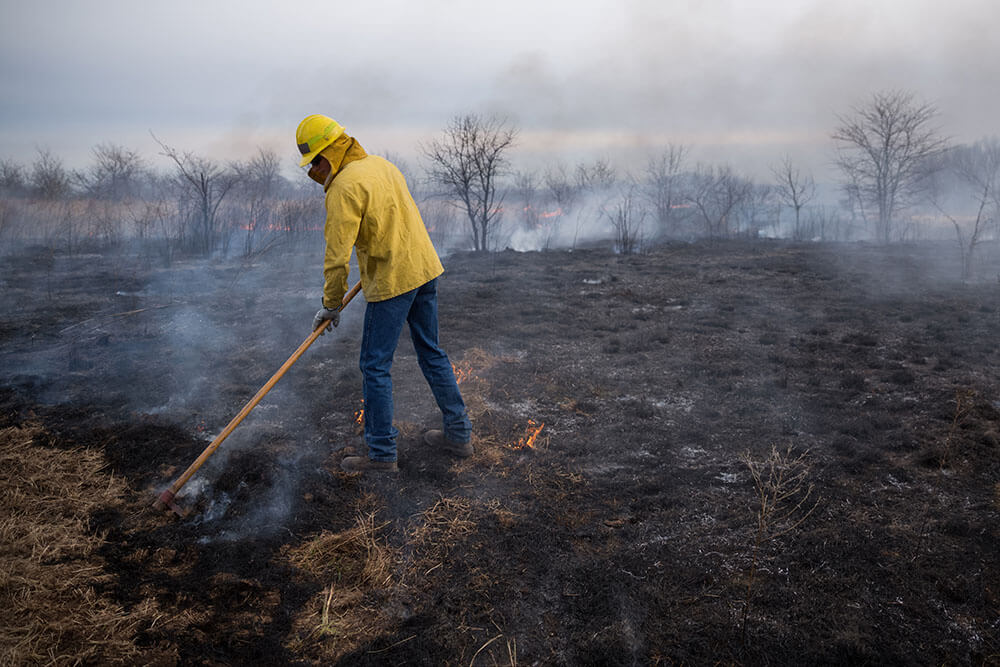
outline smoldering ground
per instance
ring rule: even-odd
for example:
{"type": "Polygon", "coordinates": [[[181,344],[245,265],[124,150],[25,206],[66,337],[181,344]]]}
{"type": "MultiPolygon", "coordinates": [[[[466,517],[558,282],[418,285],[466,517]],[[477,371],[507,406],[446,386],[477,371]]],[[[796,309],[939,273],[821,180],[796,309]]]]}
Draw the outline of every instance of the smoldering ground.
{"type": "MultiPolygon", "coordinates": [[[[86,506],[79,531],[101,540],[96,549],[66,557],[95,573],[91,591],[120,623],[109,648],[147,662],[464,663],[473,661],[557,664],[733,661],[748,664],[801,661],[988,664],[997,656],[1000,395],[996,378],[1000,291],[992,280],[962,283],[952,245],[795,244],[757,240],[667,245],[646,254],[626,256],[607,248],[449,256],[440,286],[442,341],[463,378],[461,386],[474,418],[475,458],[457,462],[422,447],[419,434],[439,419],[404,333],[394,367],[402,471],[392,480],[360,480],[337,471],[341,450],[361,443],[353,420],[360,405],[357,302],[334,333],[321,337],[192,481],[194,513],[184,521],[150,512],[155,493],[184,469],[304,338],[318,299],[320,257],[279,256],[251,265],[221,262],[178,263],[169,269],[136,266],[112,285],[98,257],[58,257],[59,279],[31,257],[4,263],[2,427],[15,428],[35,446],[56,453],[85,448],[103,458],[88,478],[123,483],[117,497],[86,506]],[[762,491],[798,492],[808,502],[783,506],[761,534],[762,491]],[[803,473],[798,489],[763,475],[758,486],[746,460],[762,464],[790,449],[774,470],[803,473]],[[520,446],[528,429],[544,423],[532,448],[520,446]]],[[[65,642],[64,654],[82,650],[55,620],[22,632],[65,642]]],[[[68,596],[63,619],[86,602],[68,596]]],[[[15,478],[4,483],[26,495],[32,487],[15,478]]],[[[56,570],[43,560],[33,576],[56,570]]],[[[1,625],[20,628],[14,614],[1,625]]]]}

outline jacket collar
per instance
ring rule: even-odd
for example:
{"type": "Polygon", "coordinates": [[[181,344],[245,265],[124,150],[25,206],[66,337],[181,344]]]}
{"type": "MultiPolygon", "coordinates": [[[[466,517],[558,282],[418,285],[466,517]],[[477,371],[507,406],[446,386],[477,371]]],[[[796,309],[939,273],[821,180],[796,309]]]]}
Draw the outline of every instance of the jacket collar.
{"type": "Polygon", "coordinates": [[[354,161],[367,157],[367,154],[355,138],[343,134],[329,146],[320,152],[329,162],[331,166],[331,172],[324,184],[324,193],[328,190],[333,181],[346,165],[354,161]]]}

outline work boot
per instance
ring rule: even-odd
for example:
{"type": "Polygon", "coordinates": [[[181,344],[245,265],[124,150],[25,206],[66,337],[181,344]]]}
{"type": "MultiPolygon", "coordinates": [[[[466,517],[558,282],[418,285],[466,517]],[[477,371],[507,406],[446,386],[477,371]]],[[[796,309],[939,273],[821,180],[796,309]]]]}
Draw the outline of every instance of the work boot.
{"type": "Polygon", "coordinates": [[[398,473],[398,466],[396,461],[375,461],[365,456],[347,456],[341,460],[341,469],[346,472],[351,473],[364,473],[368,472],[377,473],[398,473]]]}
{"type": "Polygon", "coordinates": [[[444,451],[454,456],[464,458],[473,455],[474,451],[473,445],[469,442],[462,443],[453,441],[445,437],[443,431],[434,429],[429,431],[424,434],[424,442],[428,445],[436,449],[444,451]]]}

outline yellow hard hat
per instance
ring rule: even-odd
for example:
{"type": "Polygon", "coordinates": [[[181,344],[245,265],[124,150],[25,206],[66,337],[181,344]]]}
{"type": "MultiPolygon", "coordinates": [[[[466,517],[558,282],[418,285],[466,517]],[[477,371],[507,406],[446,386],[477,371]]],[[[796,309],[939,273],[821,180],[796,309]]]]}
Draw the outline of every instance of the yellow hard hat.
{"type": "Polygon", "coordinates": [[[344,131],[343,127],[333,119],[323,115],[315,114],[306,117],[299,125],[296,132],[296,142],[303,157],[300,163],[300,167],[304,167],[312,161],[318,153],[335,141],[344,131]]]}

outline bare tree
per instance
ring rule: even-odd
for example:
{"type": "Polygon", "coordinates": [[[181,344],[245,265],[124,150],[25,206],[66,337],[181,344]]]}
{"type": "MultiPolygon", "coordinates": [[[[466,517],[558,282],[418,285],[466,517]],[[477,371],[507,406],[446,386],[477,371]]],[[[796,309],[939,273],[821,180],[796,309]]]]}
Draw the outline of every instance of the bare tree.
{"type": "Polygon", "coordinates": [[[169,158],[175,165],[175,182],[181,192],[180,209],[191,218],[194,228],[194,245],[196,250],[204,254],[209,254],[214,250],[219,239],[218,227],[219,217],[219,207],[236,182],[234,174],[220,165],[208,159],[189,153],[182,153],[162,143],[154,135],[154,140],[160,145],[163,155],[169,158]]]}
{"type": "Polygon", "coordinates": [[[635,189],[633,185],[624,189],[616,201],[603,211],[608,219],[615,234],[616,248],[622,254],[629,255],[641,251],[643,239],[643,225],[647,212],[637,205],[635,189]]]}
{"type": "Polygon", "coordinates": [[[670,237],[678,234],[681,216],[677,213],[683,205],[683,176],[682,172],[684,161],[689,149],[683,145],[669,144],[660,154],[648,160],[645,171],[646,180],[644,194],[652,209],[660,234],[670,237]]]}
{"type": "Polygon", "coordinates": [[[558,163],[553,167],[546,170],[543,177],[546,188],[555,202],[560,214],[567,215],[572,210],[578,195],[578,190],[570,179],[566,165],[562,163],[558,163]]]}
{"type": "Polygon", "coordinates": [[[847,232],[839,207],[811,206],[807,217],[807,227],[824,240],[830,239],[841,240],[846,240],[847,232]]]}
{"type": "Polygon", "coordinates": [[[280,172],[280,160],[276,152],[270,149],[258,148],[257,154],[244,162],[236,162],[230,165],[237,178],[236,188],[240,195],[240,212],[235,219],[235,228],[243,231],[243,257],[250,257],[265,251],[273,246],[280,239],[278,219],[277,195],[281,187],[283,179],[280,172]]]}
{"type": "Polygon", "coordinates": [[[445,130],[442,138],[423,148],[424,155],[431,163],[429,172],[431,179],[444,187],[449,195],[457,198],[459,207],[464,209],[471,226],[474,249],[478,251],[488,251],[491,237],[502,215],[503,191],[499,186],[500,180],[508,168],[507,151],[515,144],[517,133],[506,121],[493,117],[485,118],[472,114],[455,117],[445,130]]]}
{"type": "Polygon", "coordinates": [[[538,228],[540,220],[540,213],[537,206],[538,184],[538,175],[532,171],[517,171],[513,177],[513,191],[517,195],[522,212],[522,223],[526,229],[533,230],[538,228]]]}
{"type": "Polygon", "coordinates": [[[92,150],[94,162],[87,171],[75,174],[75,179],[87,194],[94,198],[117,201],[135,194],[139,187],[142,174],[145,168],[144,162],[139,153],[111,143],[96,145],[92,150]]]}
{"type": "Polygon", "coordinates": [[[772,166],[771,170],[776,182],[775,194],[782,204],[793,209],[795,215],[792,235],[794,239],[801,240],[804,236],[801,215],[802,209],[815,197],[816,191],[815,183],[811,174],[803,174],[799,168],[794,165],[790,157],[786,155],[780,164],[772,166]]]}
{"type": "Polygon", "coordinates": [[[614,187],[618,179],[616,172],[607,159],[600,158],[591,163],[582,162],[577,165],[574,173],[577,187],[581,190],[595,192],[606,191],[614,187]]]}
{"type": "Polygon", "coordinates": [[[730,235],[731,218],[737,209],[751,193],[752,183],[739,175],[728,165],[713,168],[699,165],[691,176],[691,189],[688,195],[688,200],[703,223],[708,238],[724,238],[730,235]]]}
{"type": "Polygon", "coordinates": [[[71,188],[70,175],[64,166],[62,160],[56,156],[47,148],[37,148],[38,157],[32,165],[29,180],[30,187],[39,198],[46,200],[54,200],[59,199],[69,194],[71,188]]]}
{"type": "Polygon", "coordinates": [[[931,204],[953,224],[962,259],[962,280],[971,279],[973,261],[976,249],[989,231],[997,229],[1000,224],[1000,139],[990,138],[980,140],[971,145],[956,146],[947,152],[942,161],[946,171],[936,172],[942,177],[934,179],[931,189],[931,204]]]}
{"type": "Polygon", "coordinates": [[[747,189],[746,196],[737,204],[731,217],[737,223],[733,233],[753,238],[758,236],[761,228],[774,222],[777,218],[775,187],[768,184],[756,184],[747,179],[746,184],[747,189]]]}
{"type": "Polygon", "coordinates": [[[894,238],[896,216],[908,203],[916,184],[922,176],[920,169],[928,157],[940,152],[947,144],[932,124],[938,112],[932,105],[916,102],[912,94],[900,91],[877,92],[867,104],[855,108],[851,114],[838,117],[839,124],[831,137],[838,143],[836,162],[847,178],[846,187],[867,219],[869,210],[874,216],[876,238],[887,244],[894,238]]]}
{"type": "Polygon", "coordinates": [[[20,164],[10,159],[4,159],[0,161],[0,195],[5,197],[22,196],[26,190],[26,177],[24,167],[20,164]]]}

